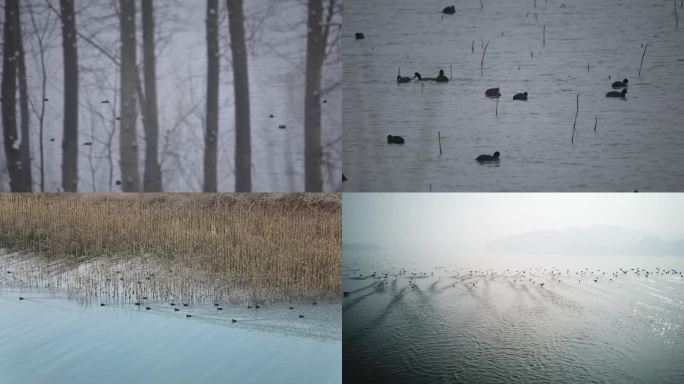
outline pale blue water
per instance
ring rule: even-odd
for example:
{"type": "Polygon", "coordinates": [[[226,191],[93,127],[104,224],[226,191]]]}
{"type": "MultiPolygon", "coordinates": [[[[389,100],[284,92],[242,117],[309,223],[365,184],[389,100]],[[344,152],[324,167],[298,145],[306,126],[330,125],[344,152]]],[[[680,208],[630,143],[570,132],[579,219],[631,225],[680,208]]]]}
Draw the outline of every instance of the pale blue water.
{"type": "Polygon", "coordinates": [[[220,315],[214,308],[200,307],[185,308],[175,314],[169,305],[152,304],[153,310],[149,311],[130,305],[99,307],[99,303],[82,303],[53,296],[44,292],[20,291],[0,286],[0,383],[218,383],[339,383],[341,379],[340,305],[321,303],[313,309],[299,309],[292,314],[282,305],[264,309],[259,315],[241,309],[226,307],[220,315]],[[231,323],[230,318],[238,318],[238,324],[231,323]],[[193,318],[185,318],[185,313],[193,313],[193,318]],[[304,319],[297,317],[303,310],[304,319]]]}

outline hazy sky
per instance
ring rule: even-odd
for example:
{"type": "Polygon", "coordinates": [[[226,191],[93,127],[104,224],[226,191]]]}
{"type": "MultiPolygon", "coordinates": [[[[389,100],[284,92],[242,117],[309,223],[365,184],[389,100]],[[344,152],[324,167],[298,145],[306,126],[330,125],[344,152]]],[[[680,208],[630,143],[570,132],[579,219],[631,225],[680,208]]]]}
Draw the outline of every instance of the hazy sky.
{"type": "Polygon", "coordinates": [[[667,240],[681,239],[684,235],[684,194],[655,194],[633,193],[611,194],[567,193],[563,194],[481,193],[476,194],[380,193],[344,193],[343,198],[343,243],[373,243],[383,246],[458,245],[479,247],[492,240],[512,235],[536,230],[563,229],[576,226],[613,225],[629,229],[649,232],[667,240]]]}

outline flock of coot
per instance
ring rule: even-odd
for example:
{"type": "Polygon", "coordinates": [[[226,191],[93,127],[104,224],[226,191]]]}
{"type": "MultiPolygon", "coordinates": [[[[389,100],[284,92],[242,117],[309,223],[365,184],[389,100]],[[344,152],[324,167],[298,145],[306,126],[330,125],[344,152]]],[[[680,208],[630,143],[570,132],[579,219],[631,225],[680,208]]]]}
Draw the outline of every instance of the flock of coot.
{"type": "MultiPolygon", "coordinates": [[[[423,77],[419,72],[415,72],[413,77],[403,76],[399,73],[396,78],[397,84],[405,84],[415,82],[433,81],[439,83],[445,83],[449,82],[449,78],[445,75],[444,70],[440,69],[437,77],[423,77]]],[[[620,91],[610,91],[605,96],[609,98],[618,98],[626,100],[626,96],[628,83],[628,78],[621,81],[616,81],[612,83],[612,89],[623,89],[620,91]]],[[[484,154],[477,157],[476,160],[481,163],[498,162],[500,157],[500,152],[496,151],[493,155],[484,154]]],[[[498,98],[502,97],[499,86],[495,88],[490,88],[485,91],[485,96],[491,98],[498,98]]],[[[405,138],[395,135],[387,135],[387,144],[405,144],[405,138]]],[[[513,94],[513,100],[518,101],[528,101],[528,91],[513,94]]],[[[455,5],[445,7],[442,11],[443,14],[452,15],[456,12],[455,5]]],[[[357,40],[365,39],[365,34],[358,32],[354,35],[357,40]]],[[[346,181],[346,177],[343,174],[343,181],[346,181]]]]}

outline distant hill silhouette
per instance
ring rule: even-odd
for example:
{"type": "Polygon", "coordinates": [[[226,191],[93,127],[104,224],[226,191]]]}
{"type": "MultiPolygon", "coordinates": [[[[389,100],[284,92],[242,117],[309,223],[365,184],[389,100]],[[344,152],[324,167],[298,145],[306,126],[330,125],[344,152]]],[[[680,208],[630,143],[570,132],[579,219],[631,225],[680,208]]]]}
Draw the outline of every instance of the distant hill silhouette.
{"type": "Polygon", "coordinates": [[[499,253],[520,254],[589,254],[593,255],[606,254],[627,254],[684,255],[684,239],[671,242],[664,241],[650,233],[631,230],[622,227],[597,225],[590,227],[575,227],[562,230],[550,230],[529,232],[511,236],[490,242],[486,247],[487,251],[499,253]]]}

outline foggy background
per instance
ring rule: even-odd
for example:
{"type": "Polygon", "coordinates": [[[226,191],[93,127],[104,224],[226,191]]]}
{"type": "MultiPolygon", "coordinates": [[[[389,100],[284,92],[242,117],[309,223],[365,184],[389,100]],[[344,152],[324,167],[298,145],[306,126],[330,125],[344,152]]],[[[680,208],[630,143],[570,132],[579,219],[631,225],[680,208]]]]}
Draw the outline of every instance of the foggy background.
{"type": "MultiPolygon", "coordinates": [[[[304,94],[307,38],[307,0],[249,0],[244,2],[245,30],[249,76],[253,191],[304,191],[304,94]]],[[[164,191],[202,191],[203,181],[202,169],[206,110],[207,52],[205,19],[207,2],[201,1],[163,0],[154,2],[158,114],[159,124],[159,155],[164,191]]],[[[115,182],[120,179],[118,138],[120,122],[113,119],[120,115],[120,69],[108,55],[120,60],[119,2],[112,0],[75,1],[79,73],[78,192],[105,192],[122,190],[115,182]],[[110,164],[106,149],[111,145],[113,157],[110,164]]],[[[40,110],[41,82],[40,50],[36,36],[43,36],[47,79],[44,126],[45,191],[61,191],[64,75],[61,26],[58,14],[51,7],[59,10],[60,2],[32,0],[19,3],[30,104],[40,110]]],[[[340,54],[335,37],[341,25],[341,12],[337,12],[333,19],[321,87],[322,110],[323,190],[339,190],[341,181],[340,54]]],[[[234,172],[235,125],[232,63],[226,1],[219,1],[219,49],[220,53],[218,153],[218,191],[232,191],[235,185],[234,172]]],[[[39,191],[39,144],[37,111],[30,108],[31,151],[34,191],[39,191]]],[[[137,60],[141,78],[143,65],[141,3],[136,1],[137,60]]],[[[143,174],[145,141],[139,108],[137,127],[140,178],[143,174]]],[[[0,191],[10,191],[5,153],[0,158],[0,191]]],[[[5,24],[5,13],[0,11],[0,23],[5,24]]],[[[17,105],[17,126],[20,119],[17,105]]],[[[341,1],[335,5],[341,11],[341,1]]]]}
{"type": "Polygon", "coordinates": [[[684,226],[682,219],[684,212],[684,196],[676,194],[439,194],[345,193],[343,197],[343,244],[345,256],[357,253],[372,254],[403,255],[407,258],[435,257],[443,261],[457,261],[470,258],[472,262],[486,255],[493,264],[503,260],[507,262],[538,261],[550,262],[571,256],[618,258],[625,256],[643,257],[650,256],[684,256],[684,226]]]}

